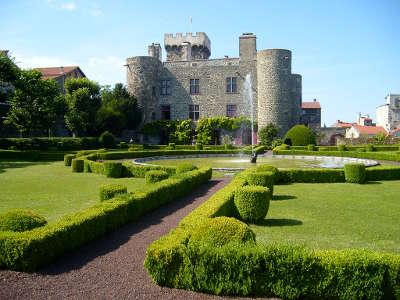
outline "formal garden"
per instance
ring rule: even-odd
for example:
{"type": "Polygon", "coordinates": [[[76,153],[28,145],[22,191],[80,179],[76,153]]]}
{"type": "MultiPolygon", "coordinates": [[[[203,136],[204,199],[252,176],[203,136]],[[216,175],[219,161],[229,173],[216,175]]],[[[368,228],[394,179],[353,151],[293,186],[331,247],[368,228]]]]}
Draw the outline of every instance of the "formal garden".
{"type": "MultiPolygon", "coordinates": [[[[260,157],[266,154],[266,161],[244,166],[245,170],[234,173],[231,182],[180,221],[177,227],[148,247],[144,265],[154,282],[163,286],[221,295],[254,296],[276,296],[286,299],[310,298],[371,299],[400,299],[400,206],[398,194],[400,184],[399,145],[361,145],[315,146],[292,140],[288,143],[273,148],[274,155],[293,157],[324,156],[356,158],[379,161],[381,165],[366,167],[363,162],[345,163],[344,168],[323,168],[290,164],[290,158],[277,168],[269,164],[266,144],[254,147],[260,157]]],[[[35,271],[64,255],[126,224],[139,220],[141,216],[185,195],[189,195],[198,187],[212,178],[224,176],[226,172],[213,172],[215,159],[249,159],[251,147],[201,144],[191,145],[150,145],[122,143],[117,144],[111,134],[107,133],[98,138],[0,139],[0,178],[3,188],[0,206],[0,265],[2,269],[30,272],[35,271]],[[135,164],[133,160],[161,156],[147,165],[135,164]],[[168,157],[188,157],[188,159],[168,159],[168,157]]]]}

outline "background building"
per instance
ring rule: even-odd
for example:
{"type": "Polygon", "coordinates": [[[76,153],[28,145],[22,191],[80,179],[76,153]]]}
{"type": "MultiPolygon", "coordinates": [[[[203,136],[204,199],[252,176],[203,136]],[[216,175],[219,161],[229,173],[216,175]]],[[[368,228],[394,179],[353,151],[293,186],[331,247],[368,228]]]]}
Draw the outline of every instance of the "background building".
{"type": "Polygon", "coordinates": [[[400,94],[388,94],[385,99],[387,103],[377,107],[376,111],[376,115],[377,119],[376,125],[384,127],[386,131],[390,131],[397,128],[400,128],[400,94]]]}
{"type": "Polygon", "coordinates": [[[130,93],[136,96],[144,114],[143,119],[145,123],[163,119],[191,119],[195,121],[202,117],[221,116],[250,116],[250,106],[243,94],[243,86],[246,76],[250,74],[253,86],[253,94],[254,116],[260,128],[272,123],[279,126],[281,136],[294,125],[300,123],[302,94],[301,75],[293,74],[291,68],[292,53],[288,50],[280,49],[272,49],[257,51],[256,44],[256,36],[251,33],[245,33],[239,37],[239,57],[231,58],[209,59],[211,52],[211,41],[204,32],[199,32],[194,35],[190,33],[183,35],[179,33],[175,35],[165,33],[164,46],[167,53],[166,61],[162,62],[162,50],[160,44],[154,43],[148,47],[148,56],[138,56],[127,59],[127,86],[130,93]]]}
{"type": "Polygon", "coordinates": [[[79,78],[86,77],[86,76],[80,68],[79,66],[62,66],[58,67],[37,68],[35,69],[42,73],[42,79],[52,79],[56,80],[63,94],[65,91],[64,86],[67,79],[75,78],[79,78]]]}
{"type": "Polygon", "coordinates": [[[319,102],[315,99],[313,101],[307,102],[302,102],[302,106],[301,107],[302,111],[300,119],[301,124],[303,124],[315,130],[318,130],[321,126],[321,107],[319,102]]]}

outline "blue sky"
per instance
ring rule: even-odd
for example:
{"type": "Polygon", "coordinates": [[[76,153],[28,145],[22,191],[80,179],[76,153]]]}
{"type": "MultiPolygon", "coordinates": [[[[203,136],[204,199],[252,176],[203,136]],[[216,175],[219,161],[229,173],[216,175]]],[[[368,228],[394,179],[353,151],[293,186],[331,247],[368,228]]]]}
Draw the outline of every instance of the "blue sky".
{"type": "Polygon", "coordinates": [[[211,39],[212,58],[227,56],[238,57],[238,36],[245,31],[257,34],[257,50],[272,48],[285,48],[292,51],[293,61],[292,71],[303,75],[303,100],[319,99],[322,106],[322,122],[331,125],[336,119],[354,121],[358,112],[375,117],[375,108],[384,102],[384,97],[389,93],[400,93],[400,0],[386,1],[322,1],[252,1],[210,1],[206,0],[198,1],[115,1],[43,0],[20,1],[0,0],[0,49],[9,49],[21,67],[53,66],[78,64],[88,77],[103,84],[125,83],[125,70],[123,66],[126,57],[147,54],[147,45],[153,42],[163,42],[163,34],[192,31],[188,18],[193,18],[192,32],[205,31],[211,39]]]}

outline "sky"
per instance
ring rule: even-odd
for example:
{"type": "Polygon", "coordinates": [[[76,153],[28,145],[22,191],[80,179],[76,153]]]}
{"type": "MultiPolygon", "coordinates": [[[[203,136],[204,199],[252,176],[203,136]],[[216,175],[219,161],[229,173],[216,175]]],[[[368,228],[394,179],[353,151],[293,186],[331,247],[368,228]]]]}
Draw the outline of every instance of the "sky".
{"type": "Polygon", "coordinates": [[[168,1],[132,1],[29,0],[0,0],[0,49],[9,49],[19,66],[26,68],[56,66],[79,65],[87,77],[104,85],[112,85],[118,82],[126,83],[125,58],[147,54],[147,46],[153,42],[163,43],[164,33],[191,32],[206,32],[211,41],[211,58],[220,58],[224,56],[239,57],[239,36],[246,31],[257,35],[257,49],[282,48],[292,50],[292,72],[301,74],[303,82],[303,102],[317,98],[322,107],[322,123],[330,126],[338,119],[351,122],[356,121],[357,113],[368,114],[375,119],[375,108],[384,103],[387,93],[400,94],[400,0],[326,1],[289,0],[283,1],[256,0],[240,1],[236,0],[168,1]]]}

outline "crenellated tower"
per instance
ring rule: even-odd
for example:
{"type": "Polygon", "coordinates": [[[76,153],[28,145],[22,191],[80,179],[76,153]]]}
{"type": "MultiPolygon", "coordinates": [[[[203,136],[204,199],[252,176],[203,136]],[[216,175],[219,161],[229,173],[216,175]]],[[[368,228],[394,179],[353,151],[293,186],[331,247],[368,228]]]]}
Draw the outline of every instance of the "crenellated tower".
{"type": "Polygon", "coordinates": [[[185,35],[178,33],[174,36],[173,34],[165,34],[164,39],[164,43],[167,54],[167,61],[180,61],[195,60],[208,59],[211,54],[211,44],[210,40],[207,35],[203,32],[198,32],[194,35],[190,32],[185,35]]]}

